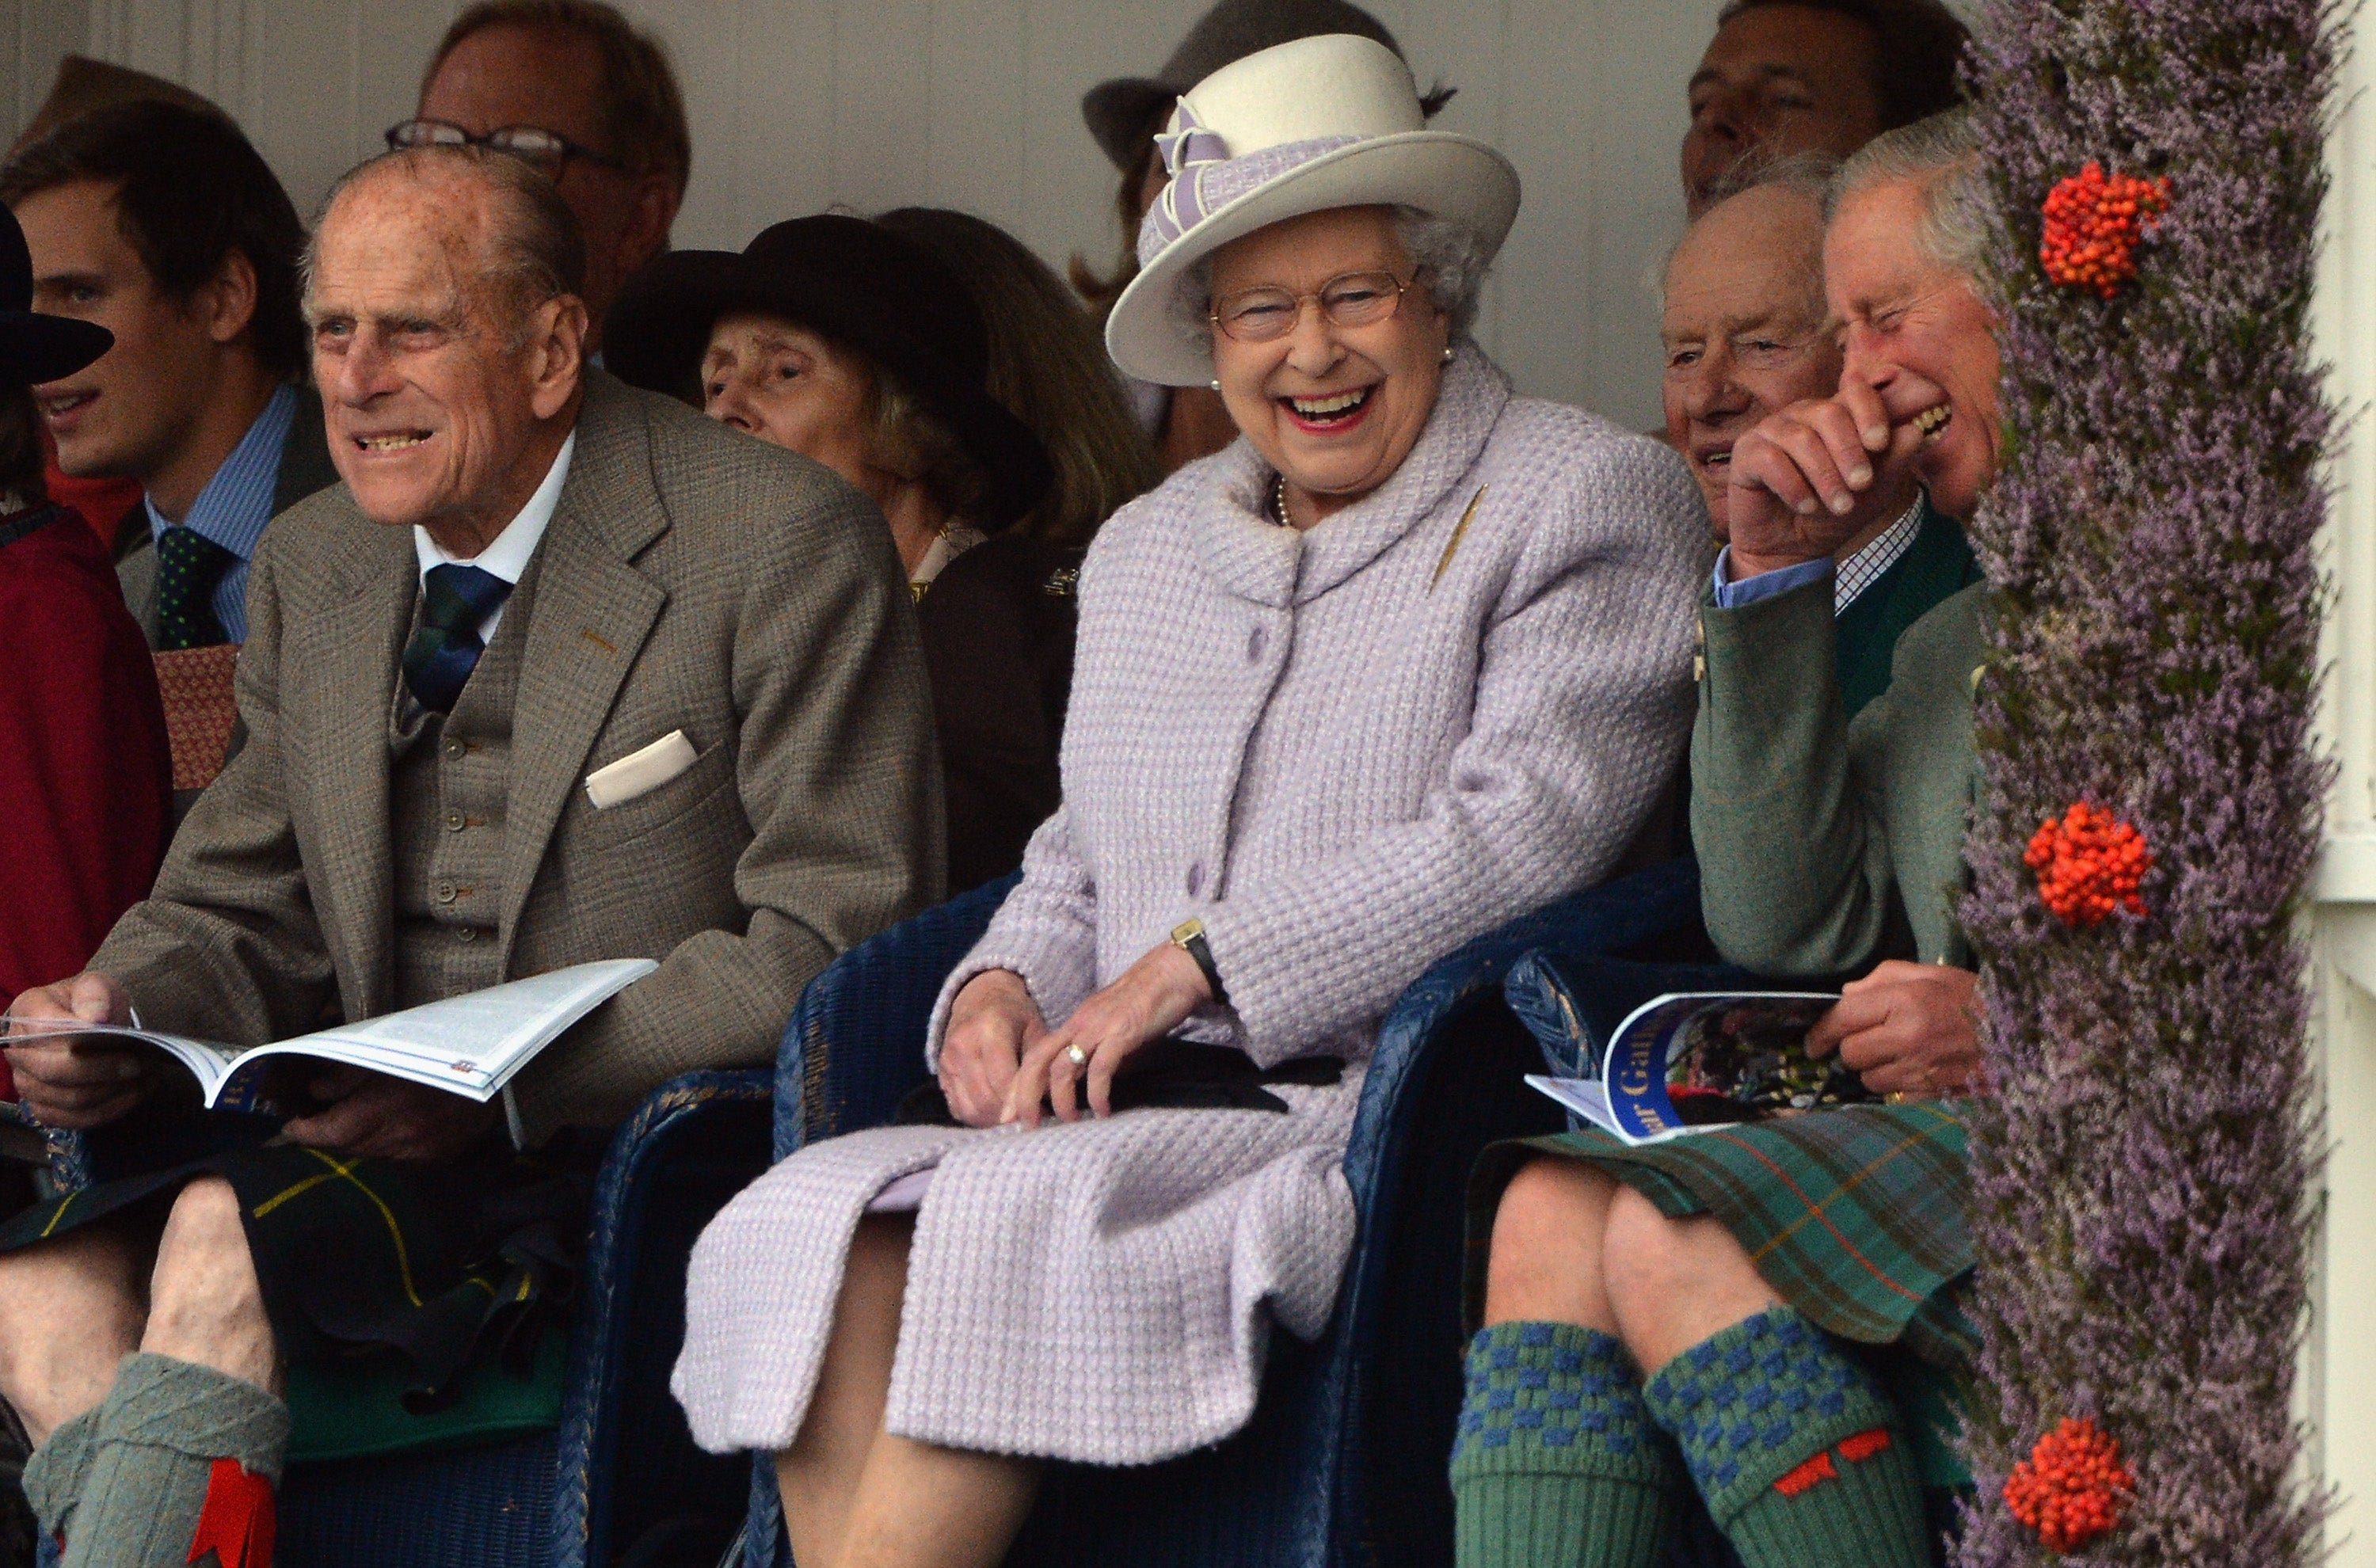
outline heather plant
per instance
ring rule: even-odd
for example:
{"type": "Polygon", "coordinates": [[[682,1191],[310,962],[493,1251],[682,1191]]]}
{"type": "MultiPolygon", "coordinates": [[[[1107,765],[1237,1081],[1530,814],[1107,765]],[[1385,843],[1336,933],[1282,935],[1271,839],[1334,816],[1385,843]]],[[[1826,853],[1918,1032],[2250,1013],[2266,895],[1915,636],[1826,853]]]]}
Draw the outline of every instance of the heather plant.
{"type": "Polygon", "coordinates": [[[2303,1437],[2288,1406],[2306,1301],[2312,1152],[2304,952],[2295,921],[2315,851],[2327,771],[2313,749],[2323,461],[2334,425],[2306,340],[2336,20],[2323,0],[1989,0],[1973,57],[1987,166],[1998,200],[1990,264],[2004,346],[2004,468],[1972,531],[1998,607],[1977,703],[1984,785],[1965,920],[1981,955],[1984,1040],[1994,1094],[1973,1102],[1978,1394],[1966,1437],[1978,1490],[1958,1553],[1966,1568],[2049,1562],[2269,1568],[2314,1561],[2322,1504],[2292,1478],[2303,1437]],[[2111,1531],[2059,1556],[2007,1504],[2004,1483],[2041,1438],[2073,1417],[2099,1426],[2129,1479],[2111,1531]],[[2049,909],[2026,851],[2045,825],[2081,803],[2136,828],[2147,851],[2134,900],[2091,904],[2092,922],[2049,909]],[[2077,261],[2043,232],[2049,194],[2096,161],[2085,188],[2141,195],[2133,273],[2077,261]]]}

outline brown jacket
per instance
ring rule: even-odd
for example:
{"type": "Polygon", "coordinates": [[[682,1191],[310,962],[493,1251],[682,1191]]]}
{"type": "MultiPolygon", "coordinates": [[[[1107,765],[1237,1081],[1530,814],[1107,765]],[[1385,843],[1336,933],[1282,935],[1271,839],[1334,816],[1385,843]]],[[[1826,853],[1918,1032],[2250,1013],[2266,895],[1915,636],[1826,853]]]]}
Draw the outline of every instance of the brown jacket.
{"type": "MultiPolygon", "coordinates": [[[[766,1063],[802,985],[841,950],[937,897],[942,882],[941,805],[926,683],[902,574],[878,516],[826,469],[596,374],[590,375],[572,468],[543,540],[516,709],[499,932],[507,977],[597,958],[649,956],[662,968],[554,1045],[516,1081],[520,1112],[533,1138],[564,1124],[613,1123],[667,1077],[696,1068],[766,1063]],[[689,769],[644,796],[597,812],[581,787],[588,774],[680,729],[699,752],[689,769]]],[[[92,964],[120,978],[151,1026],[249,1044],[306,1031],[331,1003],[350,1019],[385,1012],[391,999],[393,925],[387,719],[419,586],[410,530],[370,523],[340,483],[276,520],[256,557],[236,687],[249,743],[197,803],[175,841],[152,898],[126,914],[92,964]]]]}

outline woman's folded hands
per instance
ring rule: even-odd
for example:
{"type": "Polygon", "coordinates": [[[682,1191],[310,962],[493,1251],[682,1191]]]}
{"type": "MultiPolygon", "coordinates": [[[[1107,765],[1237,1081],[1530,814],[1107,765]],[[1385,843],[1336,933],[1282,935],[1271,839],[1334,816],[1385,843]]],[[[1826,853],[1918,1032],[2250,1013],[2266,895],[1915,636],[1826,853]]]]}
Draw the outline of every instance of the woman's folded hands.
{"type": "Polygon", "coordinates": [[[1045,1102],[1062,1121],[1076,1121],[1087,1108],[1100,1116],[1111,1113],[1111,1087],[1123,1063],[1146,1044],[1164,1038],[1211,996],[1206,980],[1193,956],[1169,942],[1153,947],[1111,983],[1091,995],[1057,1029],[1049,1029],[1021,977],[1005,970],[987,970],[964,985],[954,1003],[940,1057],[940,1081],[953,1114],[969,1126],[987,1126],[1019,1121],[1028,1128],[1040,1125],[1045,1102]]]}

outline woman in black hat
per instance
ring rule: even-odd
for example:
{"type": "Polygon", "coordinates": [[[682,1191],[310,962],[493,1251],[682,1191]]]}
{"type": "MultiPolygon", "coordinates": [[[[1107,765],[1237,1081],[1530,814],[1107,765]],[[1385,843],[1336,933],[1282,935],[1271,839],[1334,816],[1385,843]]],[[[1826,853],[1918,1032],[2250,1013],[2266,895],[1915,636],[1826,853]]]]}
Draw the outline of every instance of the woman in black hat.
{"type": "MultiPolygon", "coordinates": [[[[963,281],[918,246],[871,221],[829,213],[776,224],[740,253],[682,251],[659,258],[626,284],[605,324],[608,367],[630,383],[696,401],[712,418],[822,462],[871,497],[883,512],[919,603],[952,560],[1029,514],[1051,486],[1052,466],[1039,438],[989,393],[987,331],[963,281]]],[[[1070,600],[1058,615],[1040,576],[1002,575],[990,586],[1014,601],[1007,615],[969,615],[979,644],[929,662],[945,778],[951,888],[961,889],[1015,870],[1029,835],[1051,809],[1056,742],[1070,663],[1070,600]]]]}

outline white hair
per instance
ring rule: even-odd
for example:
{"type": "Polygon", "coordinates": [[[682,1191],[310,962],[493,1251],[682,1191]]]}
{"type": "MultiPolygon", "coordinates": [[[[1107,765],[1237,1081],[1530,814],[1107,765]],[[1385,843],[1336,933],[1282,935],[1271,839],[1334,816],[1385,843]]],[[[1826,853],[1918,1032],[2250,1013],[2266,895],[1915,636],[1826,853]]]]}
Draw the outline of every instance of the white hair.
{"type": "MultiPolygon", "coordinates": [[[[1449,318],[1452,340],[1465,339],[1479,312],[1482,285],[1491,266],[1477,233],[1467,226],[1405,204],[1391,208],[1393,237],[1415,270],[1427,273],[1432,302],[1449,318]]],[[[1168,315],[1175,331],[1211,349],[1212,253],[1184,270],[1173,290],[1168,315]]]]}
{"type": "Polygon", "coordinates": [[[1981,276],[1989,237],[1990,202],[1975,115],[1966,105],[1880,135],[1848,158],[1830,182],[1824,203],[1827,223],[1848,197],[1880,185],[1913,180],[1923,185],[1924,211],[1915,238],[1932,259],[1977,282],[1981,276]]]}
{"type": "MultiPolygon", "coordinates": [[[[1665,309],[1667,284],[1676,259],[1693,232],[1734,198],[1758,190],[1777,189],[1801,197],[1814,207],[1818,253],[1830,187],[1840,167],[1837,160],[1820,152],[1806,152],[1740,167],[1726,173],[1711,187],[1709,204],[1689,222],[1646,280],[1650,294],[1660,311],[1665,309]]],[[[1823,315],[1824,282],[1819,257],[1809,278],[1815,316],[1823,315]]]]}

